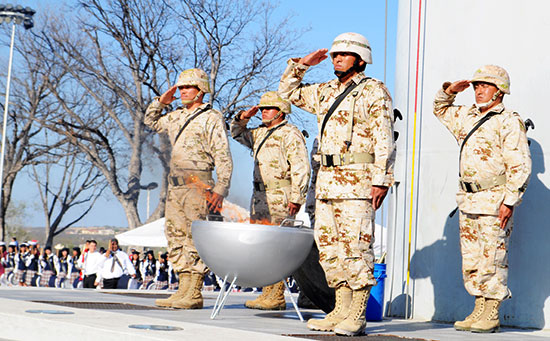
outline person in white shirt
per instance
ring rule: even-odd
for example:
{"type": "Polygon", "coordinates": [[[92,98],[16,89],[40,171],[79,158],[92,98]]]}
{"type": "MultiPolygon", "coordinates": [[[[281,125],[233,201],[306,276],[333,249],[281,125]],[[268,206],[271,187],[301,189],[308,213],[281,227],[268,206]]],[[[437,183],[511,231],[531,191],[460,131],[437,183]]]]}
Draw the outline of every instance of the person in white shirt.
{"type": "Polygon", "coordinates": [[[118,239],[112,238],[109,247],[104,256],[105,260],[96,280],[98,282],[103,278],[103,289],[116,289],[118,285],[118,282],[123,275],[129,275],[135,279],[136,274],[135,269],[128,255],[123,251],[119,249],[118,239]]]}
{"type": "Polygon", "coordinates": [[[81,262],[80,266],[83,270],[84,277],[83,284],[83,288],[95,288],[98,283],[97,276],[101,269],[105,261],[105,257],[97,251],[97,243],[94,239],[89,242],[89,249],[83,263],[81,262]]]}

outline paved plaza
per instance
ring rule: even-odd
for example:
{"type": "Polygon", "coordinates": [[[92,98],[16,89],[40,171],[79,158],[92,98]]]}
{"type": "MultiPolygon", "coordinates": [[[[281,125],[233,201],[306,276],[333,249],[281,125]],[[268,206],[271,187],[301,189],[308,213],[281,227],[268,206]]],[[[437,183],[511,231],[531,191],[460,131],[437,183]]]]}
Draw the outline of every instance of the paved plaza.
{"type": "MultiPolygon", "coordinates": [[[[287,297],[287,310],[282,313],[245,309],[242,303],[258,294],[236,292],[231,293],[224,308],[216,319],[209,318],[217,296],[216,292],[204,292],[205,308],[201,310],[182,310],[162,309],[154,307],[154,299],[168,296],[165,291],[106,291],[86,289],[64,289],[44,288],[0,287],[0,340],[201,340],[288,340],[292,339],[339,340],[351,338],[336,337],[324,332],[313,332],[307,329],[305,322],[301,322],[287,297]],[[176,328],[172,331],[129,328],[132,325],[155,325],[176,328]],[[38,309],[59,314],[36,313],[38,309]]],[[[386,319],[380,322],[368,322],[367,336],[357,337],[352,340],[397,340],[401,339],[432,340],[535,340],[550,339],[550,331],[503,328],[501,333],[485,335],[461,332],[456,332],[450,324],[398,319],[386,319]]],[[[324,316],[320,310],[303,309],[302,313],[305,319],[324,316]]]]}

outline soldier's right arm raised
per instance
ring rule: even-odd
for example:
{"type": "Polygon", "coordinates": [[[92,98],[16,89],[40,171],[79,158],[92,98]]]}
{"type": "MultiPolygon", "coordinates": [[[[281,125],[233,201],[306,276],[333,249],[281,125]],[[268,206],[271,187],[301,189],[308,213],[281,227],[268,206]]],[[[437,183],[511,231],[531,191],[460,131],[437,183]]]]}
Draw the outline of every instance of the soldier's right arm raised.
{"type": "Polygon", "coordinates": [[[152,129],[157,132],[164,132],[167,130],[166,123],[166,116],[163,116],[164,109],[176,99],[174,95],[178,87],[174,85],[169,90],[164,93],[159,97],[155,98],[151,104],[148,107],[145,114],[144,123],[152,129]]]}
{"type": "Polygon", "coordinates": [[[319,84],[301,84],[306,72],[310,66],[316,65],[328,57],[326,55],[327,49],[320,49],[303,58],[296,58],[288,60],[288,65],[281,78],[278,90],[280,96],[284,99],[289,101],[293,104],[313,114],[317,114],[319,110],[319,84]]]}
{"type": "Polygon", "coordinates": [[[453,105],[456,95],[460,92],[466,89],[469,85],[469,81],[458,81],[451,83],[446,81],[436,94],[433,105],[434,109],[434,114],[448,129],[458,140],[459,127],[458,122],[459,124],[458,113],[461,107],[453,105]]]}
{"type": "Polygon", "coordinates": [[[230,132],[233,139],[247,147],[253,150],[254,141],[254,137],[252,132],[247,126],[250,119],[252,117],[258,112],[258,108],[259,107],[255,106],[247,110],[237,113],[232,121],[230,125],[230,132]]]}

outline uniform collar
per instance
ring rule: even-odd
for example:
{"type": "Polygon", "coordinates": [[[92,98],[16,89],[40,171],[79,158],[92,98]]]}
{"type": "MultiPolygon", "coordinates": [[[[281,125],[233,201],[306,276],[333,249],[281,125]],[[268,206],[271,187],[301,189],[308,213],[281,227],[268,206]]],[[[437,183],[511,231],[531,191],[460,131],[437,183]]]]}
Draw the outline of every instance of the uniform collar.
{"type": "MultiPolygon", "coordinates": [[[[360,72],[358,73],[352,77],[350,81],[352,81],[356,84],[358,84],[367,76],[363,73],[365,72],[360,72]]],[[[335,88],[343,87],[344,86],[337,77],[334,81],[334,83],[328,85],[331,86],[331,85],[335,88]]],[[[349,85],[350,83],[348,82],[347,84],[349,85]]]]}
{"type": "Polygon", "coordinates": [[[481,114],[481,111],[474,105],[473,104],[470,112],[474,113],[476,115],[484,116],[490,113],[491,112],[501,113],[502,112],[505,110],[503,103],[499,103],[499,104],[495,106],[489,110],[484,114],[481,114]]]}
{"type": "Polygon", "coordinates": [[[288,123],[287,119],[285,119],[277,125],[269,129],[274,129],[284,125],[288,123]]]}
{"type": "Polygon", "coordinates": [[[367,76],[362,72],[361,72],[352,77],[352,81],[356,84],[358,84],[367,76]]]}
{"type": "Polygon", "coordinates": [[[288,123],[288,121],[289,120],[285,119],[277,125],[270,128],[267,128],[263,123],[259,126],[265,128],[269,130],[271,130],[279,127],[288,123]]]}
{"type": "Polygon", "coordinates": [[[202,103],[201,105],[196,108],[192,111],[188,110],[185,106],[179,108],[185,112],[185,113],[192,114],[198,112],[198,111],[203,109],[210,105],[209,103],[202,103]]]}

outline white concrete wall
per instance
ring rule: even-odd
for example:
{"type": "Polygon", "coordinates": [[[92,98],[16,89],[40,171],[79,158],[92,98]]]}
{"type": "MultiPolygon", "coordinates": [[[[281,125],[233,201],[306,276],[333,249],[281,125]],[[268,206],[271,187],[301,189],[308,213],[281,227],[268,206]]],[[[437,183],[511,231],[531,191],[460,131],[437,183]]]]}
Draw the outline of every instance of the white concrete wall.
{"type": "MultiPolygon", "coordinates": [[[[457,188],[458,147],[453,137],[432,115],[433,96],[444,81],[470,78],[477,67],[486,64],[497,64],[507,69],[511,78],[511,95],[504,98],[505,107],[519,112],[523,119],[531,118],[537,129],[529,131],[528,136],[532,141],[533,174],[522,205],[516,210],[514,231],[511,238],[509,284],[514,297],[504,303],[501,312],[502,324],[523,327],[550,328],[550,286],[550,174],[545,171],[550,162],[550,137],[549,130],[550,116],[545,105],[549,97],[550,73],[550,19],[550,0],[517,1],[511,0],[401,0],[399,6],[396,73],[394,104],[404,114],[404,120],[396,122],[396,129],[399,133],[396,178],[399,182],[391,194],[388,245],[388,278],[386,282],[386,315],[405,316],[405,297],[408,292],[410,310],[414,318],[430,320],[451,321],[463,318],[473,308],[473,300],[464,289],[461,277],[461,263],[458,232],[458,214],[451,218],[447,216],[455,207],[454,194],[457,188]],[[418,17],[419,1],[422,3],[418,88],[415,165],[412,220],[409,222],[415,94],[418,17]],[[411,229],[411,268],[408,289],[406,283],[407,273],[409,225],[411,229]]],[[[473,92],[470,88],[456,98],[457,104],[470,104],[474,103],[473,92]]]]}

